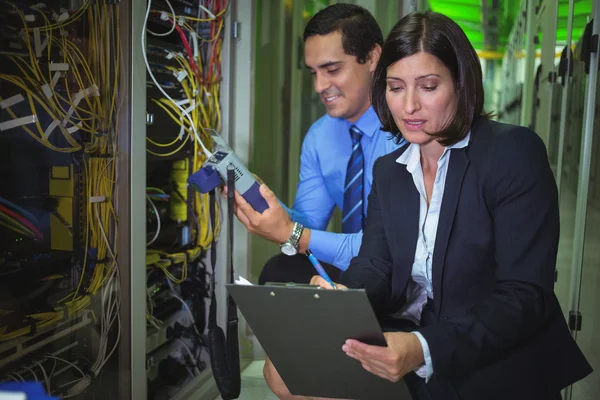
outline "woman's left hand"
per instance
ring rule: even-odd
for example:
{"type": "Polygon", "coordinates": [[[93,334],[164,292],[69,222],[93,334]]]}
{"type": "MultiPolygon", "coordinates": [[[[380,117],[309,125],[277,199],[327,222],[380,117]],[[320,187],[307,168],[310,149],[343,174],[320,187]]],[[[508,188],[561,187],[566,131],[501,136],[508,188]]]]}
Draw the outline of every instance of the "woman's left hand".
{"type": "Polygon", "coordinates": [[[369,345],[363,343],[356,340],[350,339],[346,341],[342,348],[347,355],[361,362],[364,369],[378,376],[393,382],[397,382],[405,375],[411,371],[416,369],[425,362],[422,347],[418,338],[415,334],[403,332],[393,332],[391,333],[384,333],[388,346],[384,347],[369,345]]]}

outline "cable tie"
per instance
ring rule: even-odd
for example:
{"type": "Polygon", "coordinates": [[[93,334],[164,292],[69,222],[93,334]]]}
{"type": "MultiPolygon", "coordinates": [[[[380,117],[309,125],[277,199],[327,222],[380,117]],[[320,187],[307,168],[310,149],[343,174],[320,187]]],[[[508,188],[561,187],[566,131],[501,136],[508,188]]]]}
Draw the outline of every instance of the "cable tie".
{"type": "Polygon", "coordinates": [[[47,99],[50,99],[53,95],[53,93],[49,85],[47,84],[46,84],[42,86],[42,91],[47,99]]]}
{"type": "Polygon", "coordinates": [[[40,51],[40,56],[41,58],[41,53],[46,47],[48,43],[48,36],[45,36],[44,40],[41,42],[40,51]]]}
{"type": "Polygon", "coordinates": [[[95,97],[99,97],[100,95],[99,88],[95,84],[85,89],[84,94],[85,97],[92,95],[95,97]]]}
{"type": "Polygon", "coordinates": [[[50,64],[49,65],[49,71],[53,72],[56,71],[68,71],[69,69],[69,64],[67,63],[52,63],[50,64]]]}
{"type": "Polygon", "coordinates": [[[62,22],[68,19],[69,17],[69,16],[68,12],[63,12],[58,18],[57,22],[62,22]]]}
{"type": "Polygon", "coordinates": [[[48,126],[44,133],[44,137],[47,139],[54,130],[55,129],[59,126],[60,122],[59,120],[53,120],[48,126]]]}
{"type": "Polygon", "coordinates": [[[28,324],[29,324],[30,330],[30,332],[25,336],[33,336],[36,334],[37,330],[37,323],[35,319],[29,316],[28,316],[24,318],[24,322],[28,324]]]}
{"type": "Polygon", "coordinates": [[[186,71],[184,70],[183,70],[176,74],[175,75],[180,83],[181,82],[188,76],[186,71]]]}
{"type": "MultiPolygon", "coordinates": [[[[180,141],[183,140],[183,137],[185,133],[185,125],[183,119],[184,118],[181,118],[180,123],[180,132],[178,138],[180,141]]],[[[193,139],[193,136],[192,137],[193,139]]]]}
{"type": "Polygon", "coordinates": [[[34,45],[35,54],[37,58],[41,57],[42,52],[41,45],[40,29],[37,27],[33,29],[34,45]]]}
{"type": "Polygon", "coordinates": [[[193,111],[196,106],[195,99],[192,99],[190,107],[184,110],[184,115],[188,114],[193,111]]]}
{"type": "Polygon", "coordinates": [[[92,196],[89,198],[89,202],[92,203],[100,203],[106,201],[106,196],[92,196]]]}
{"type": "Polygon", "coordinates": [[[72,135],[74,133],[78,131],[82,126],[82,122],[78,122],[78,123],[74,125],[69,128],[66,129],[67,132],[72,135]]]}
{"type": "Polygon", "coordinates": [[[53,76],[52,81],[51,83],[53,88],[55,87],[62,74],[60,73],[62,72],[57,71],[53,76]]]}
{"type": "Polygon", "coordinates": [[[69,316],[69,309],[67,305],[66,304],[63,304],[59,305],[59,310],[60,308],[63,312],[63,315],[60,321],[62,322],[63,321],[68,320],[69,316]]]}
{"type": "Polygon", "coordinates": [[[35,123],[37,119],[35,114],[33,115],[32,115],[7,121],[0,123],[0,131],[8,130],[11,129],[25,125],[31,124],[35,123]]]}
{"type": "Polygon", "coordinates": [[[167,13],[168,12],[162,11],[161,14],[160,19],[163,21],[169,21],[169,17],[167,13]]]}
{"type": "Polygon", "coordinates": [[[25,100],[24,97],[20,94],[16,94],[18,95],[12,96],[0,102],[0,107],[3,109],[10,107],[21,102],[25,100]]]}
{"type": "Polygon", "coordinates": [[[69,121],[75,109],[84,97],[86,97],[86,93],[88,92],[89,88],[84,91],[85,90],[81,90],[76,93],[73,99],[73,103],[67,112],[62,122],[62,126],[65,127],[69,121]]]}

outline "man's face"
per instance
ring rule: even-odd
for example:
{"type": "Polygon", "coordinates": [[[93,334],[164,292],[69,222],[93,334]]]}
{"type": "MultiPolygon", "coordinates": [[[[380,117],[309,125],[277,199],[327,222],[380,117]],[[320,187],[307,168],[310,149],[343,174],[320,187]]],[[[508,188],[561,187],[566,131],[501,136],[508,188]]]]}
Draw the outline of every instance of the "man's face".
{"type": "Polygon", "coordinates": [[[346,119],[355,123],[370,105],[370,94],[372,75],[375,69],[379,53],[378,45],[364,64],[359,64],[356,57],[345,53],[342,42],[342,35],[339,31],[324,35],[317,35],[309,37],[305,43],[305,63],[314,78],[314,87],[316,92],[320,94],[321,99],[331,117],[346,119]]]}

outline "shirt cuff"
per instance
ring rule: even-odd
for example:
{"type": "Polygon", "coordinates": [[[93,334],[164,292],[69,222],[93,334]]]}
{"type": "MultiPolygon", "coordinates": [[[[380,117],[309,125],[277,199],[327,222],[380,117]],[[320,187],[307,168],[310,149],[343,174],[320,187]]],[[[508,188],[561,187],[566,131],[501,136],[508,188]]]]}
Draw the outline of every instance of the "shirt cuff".
{"type": "Polygon", "coordinates": [[[334,265],[335,251],[338,247],[335,236],[329,232],[325,232],[317,230],[311,230],[311,235],[309,244],[309,248],[318,260],[328,264],[334,265]]]}
{"type": "Polygon", "coordinates": [[[424,378],[426,382],[428,382],[433,373],[433,367],[429,347],[427,342],[423,335],[416,331],[411,333],[415,334],[417,336],[421,344],[424,356],[425,362],[419,368],[414,371],[419,377],[424,378]]]}

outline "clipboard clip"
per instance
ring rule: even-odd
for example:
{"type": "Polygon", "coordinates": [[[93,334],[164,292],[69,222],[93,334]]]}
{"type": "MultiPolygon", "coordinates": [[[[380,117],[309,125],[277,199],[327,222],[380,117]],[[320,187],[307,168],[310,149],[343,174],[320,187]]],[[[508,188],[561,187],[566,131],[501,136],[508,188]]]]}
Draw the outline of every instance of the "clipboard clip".
{"type": "Polygon", "coordinates": [[[323,289],[323,288],[317,285],[305,284],[300,284],[291,282],[287,283],[275,282],[268,282],[264,284],[266,285],[264,286],[270,286],[289,287],[308,288],[319,289],[323,289]]]}

